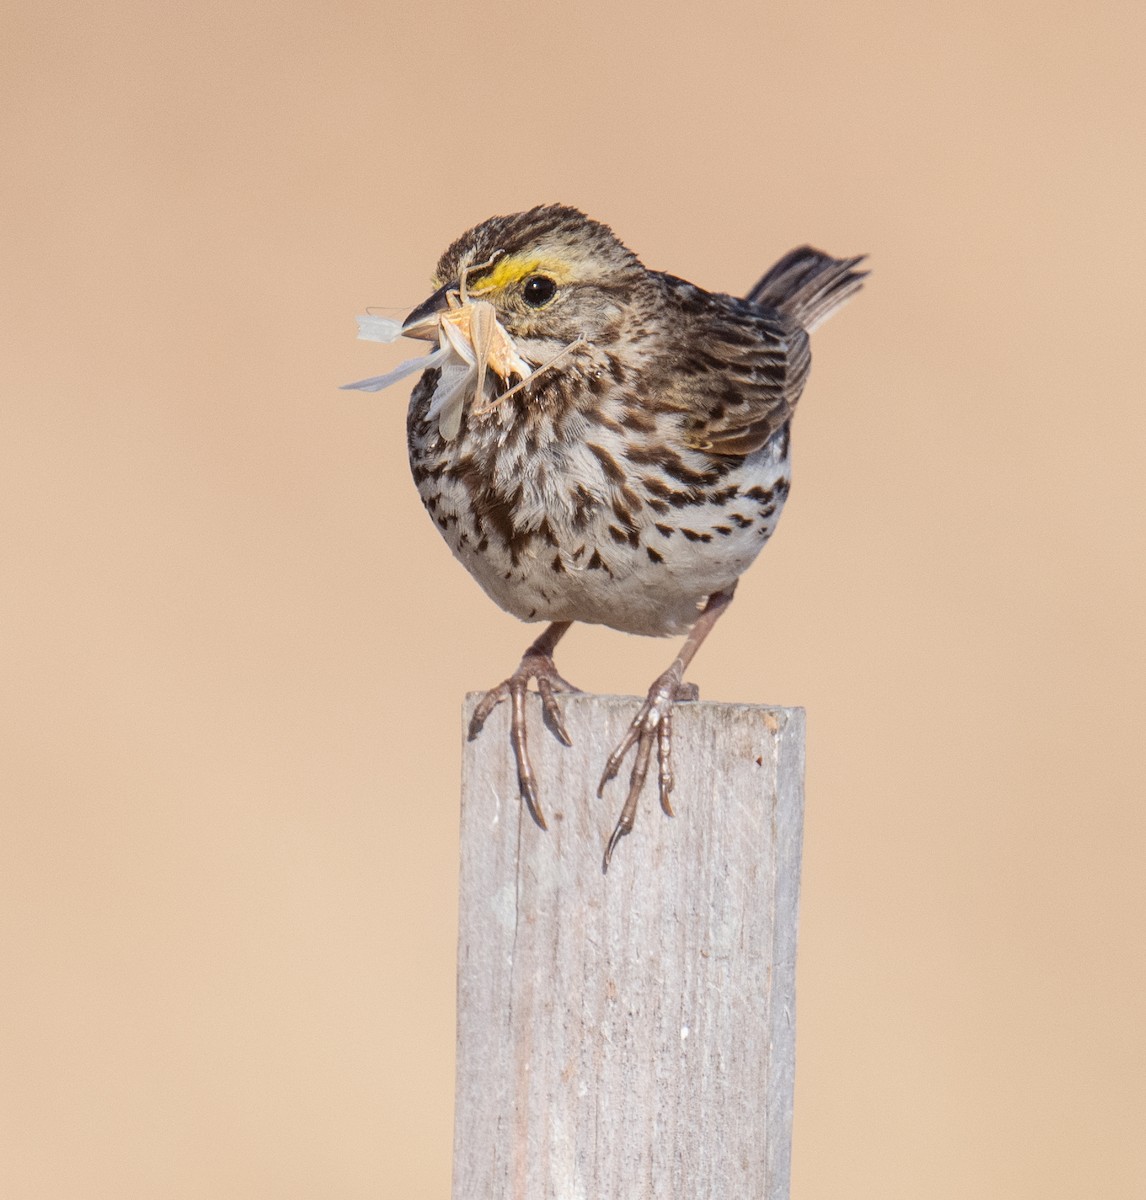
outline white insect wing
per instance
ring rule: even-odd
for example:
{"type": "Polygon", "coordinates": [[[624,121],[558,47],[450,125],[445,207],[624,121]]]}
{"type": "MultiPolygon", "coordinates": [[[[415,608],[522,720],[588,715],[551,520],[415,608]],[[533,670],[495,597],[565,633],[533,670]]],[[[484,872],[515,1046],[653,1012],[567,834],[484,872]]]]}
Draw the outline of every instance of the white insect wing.
{"type": "Polygon", "coordinates": [[[426,414],[430,420],[437,418],[440,436],[446,441],[452,441],[459,432],[465,401],[473,385],[476,368],[455,363],[449,363],[442,367],[441,374],[426,414]]]}
{"type": "Polygon", "coordinates": [[[439,348],[430,354],[405,361],[393,370],[385,374],[342,385],[342,390],[379,391],[415,373],[444,363],[451,352],[447,349],[439,348]]]}
{"type": "Polygon", "coordinates": [[[402,333],[402,321],[375,314],[364,314],[356,317],[356,321],[358,325],[358,339],[389,343],[395,341],[402,333]]]}

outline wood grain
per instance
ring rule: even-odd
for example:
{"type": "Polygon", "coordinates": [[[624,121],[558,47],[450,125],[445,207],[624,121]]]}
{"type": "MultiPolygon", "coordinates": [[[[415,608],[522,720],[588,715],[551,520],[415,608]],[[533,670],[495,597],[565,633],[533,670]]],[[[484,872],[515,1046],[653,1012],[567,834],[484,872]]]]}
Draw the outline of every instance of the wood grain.
{"type": "Polygon", "coordinates": [[[561,700],[573,748],[563,747],[544,729],[535,697],[528,708],[531,748],[550,831],[537,829],[519,802],[508,738],[508,705],[502,705],[463,757],[454,1200],[781,1200],[788,1195],[795,1042],[794,982],[803,796],[804,715],[802,710],[701,703],[679,705],[675,714],[676,819],[661,815],[651,777],[635,829],[618,847],[607,875],[601,874],[601,852],[623,800],[624,780],[611,782],[603,801],[594,795],[602,765],[639,706],[632,697],[571,696],[561,700]]]}

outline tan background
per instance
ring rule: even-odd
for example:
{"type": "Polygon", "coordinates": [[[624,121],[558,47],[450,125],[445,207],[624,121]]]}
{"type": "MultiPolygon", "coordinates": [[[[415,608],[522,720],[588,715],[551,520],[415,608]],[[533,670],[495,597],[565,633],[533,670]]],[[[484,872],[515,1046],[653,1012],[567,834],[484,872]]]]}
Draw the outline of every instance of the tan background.
{"type": "MultiPolygon", "coordinates": [[[[798,241],[874,256],[870,288],[816,337],[817,366],[796,425],[796,483],[786,517],[694,671],[707,698],[803,704],[810,713],[794,1197],[1139,1198],[1146,1195],[1144,539],[1143,266],[1144,103],[1140,5],[1019,3],[770,5],[414,5],[241,0],[214,4],[19,5],[5,16],[0,297],[2,468],[0,1195],[22,1198],[446,1197],[450,1170],[459,697],[505,676],[528,639],[456,566],[418,505],[404,457],[405,387],[373,397],[334,389],[397,362],[403,351],[355,342],[352,316],[366,305],[412,306],[446,242],[484,216],[559,198],[610,222],[648,262],[715,288],[740,290],[798,241]]],[[[582,629],[559,656],[568,675],[597,690],[642,692],[671,647],[582,629]]]]}

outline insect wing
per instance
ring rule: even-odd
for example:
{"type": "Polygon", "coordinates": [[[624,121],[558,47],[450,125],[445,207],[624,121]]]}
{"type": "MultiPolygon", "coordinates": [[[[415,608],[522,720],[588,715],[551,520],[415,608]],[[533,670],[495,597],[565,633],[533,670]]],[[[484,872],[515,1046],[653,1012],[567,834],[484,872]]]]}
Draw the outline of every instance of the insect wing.
{"type": "Polygon", "coordinates": [[[490,357],[496,339],[500,330],[494,309],[488,302],[478,301],[470,304],[469,334],[477,369],[476,395],[480,399],[484,394],[486,371],[491,364],[490,357]]]}
{"type": "Polygon", "coordinates": [[[437,366],[445,361],[449,354],[448,349],[441,348],[428,355],[418,357],[408,360],[386,374],[342,385],[341,390],[379,391],[404,378],[419,371],[437,366]]]}
{"type": "Polygon", "coordinates": [[[394,319],[374,314],[365,314],[356,317],[358,328],[357,339],[388,343],[395,341],[402,333],[402,322],[394,319]]]}
{"type": "Polygon", "coordinates": [[[438,385],[431,399],[427,414],[431,420],[437,415],[439,432],[444,441],[452,441],[459,432],[466,397],[473,384],[475,372],[473,367],[452,363],[443,367],[438,385]]]}
{"type": "Polygon", "coordinates": [[[462,361],[472,366],[476,366],[474,350],[470,340],[469,326],[471,317],[470,306],[468,305],[441,315],[440,329],[449,345],[462,361]]]}

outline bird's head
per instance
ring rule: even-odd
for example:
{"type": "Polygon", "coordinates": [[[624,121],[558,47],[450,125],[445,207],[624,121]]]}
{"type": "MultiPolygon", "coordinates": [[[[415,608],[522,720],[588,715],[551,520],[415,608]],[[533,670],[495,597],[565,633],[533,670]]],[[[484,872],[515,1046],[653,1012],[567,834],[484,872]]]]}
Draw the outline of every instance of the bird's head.
{"type": "Polygon", "coordinates": [[[619,241],[609,227],[570,207],[550,204],[508,216],[493,217],[460,236],[441,256],[433,280],[437,291],[407,317],[402,330],[409,336],[436,337],[438,315],[453,301],[481,300],[493,306],[498,320],[525,356],[540,362],[558,346],[582,338],[605,348],[615,339],[649,275],[634,254],[619,241]]]}

